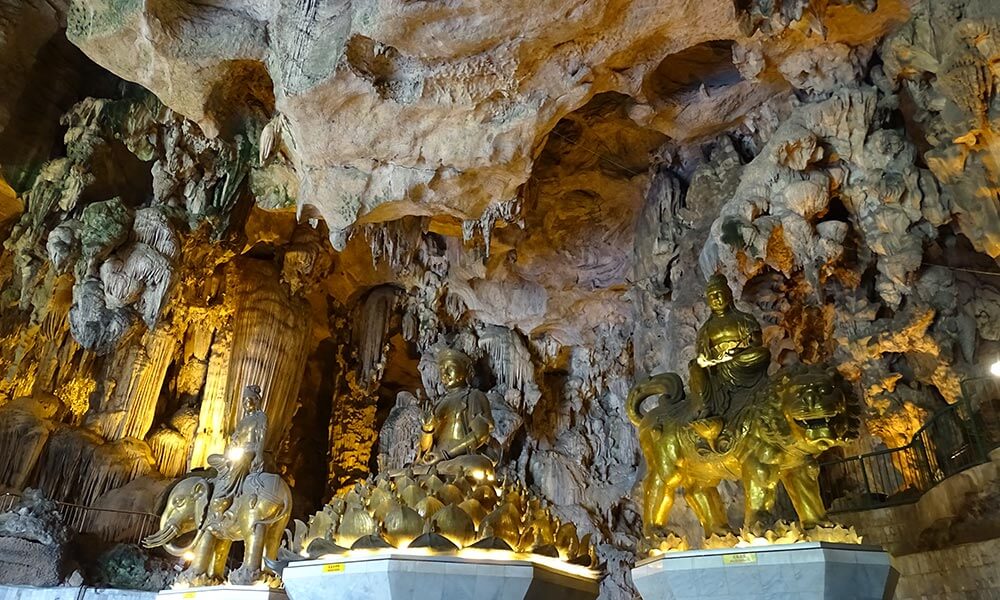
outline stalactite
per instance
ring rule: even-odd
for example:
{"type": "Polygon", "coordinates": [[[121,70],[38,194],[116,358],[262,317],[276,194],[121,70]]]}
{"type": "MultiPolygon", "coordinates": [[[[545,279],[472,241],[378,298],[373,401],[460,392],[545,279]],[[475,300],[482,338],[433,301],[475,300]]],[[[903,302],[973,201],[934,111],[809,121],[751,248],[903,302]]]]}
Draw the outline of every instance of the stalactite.
{"type": "Polygon", "coordinates": [[[478,346],[488,354],[491,360],[492,367],[499,383],[508,389],[520,392],[522,396],[526,396],[529,388],[534,388],[534,373],[531,354],[516,332],[501,326],[487,326],[479,335],[478,346]]]}
{"type": "Polygon", "coordinates": [[[302,299],[291,297],[280,281],[280,274],[272,263],[250,259],[242,259],[234,262],[236,281],[236,307],[232,325],[233,334],[232,351],[226,389],[226,406],[229,412],[227,434],[243,415],[242,396],[246,385],[259,385],[264,397],[264,410],[270,421],[266,445],[270,451],[274,452],[290,426],[296,407],[299,389],[308,353],[310,314],[302,299]]]}
{"type": "Polygon", "coordinates": [[[39,462],[37,485],[50,498],[61,501],[73,502],[80,500],[83,475],[88,472],[95,450],[105,442],[99,435],[90,430],[67,427],[61,427],[52,434],[39,462]]]}
{"type": "Polygon", "coordinates": [[[382,371],[385,340],[389,325],[389,320],[396,303],[396,295],[398,290],[394,287],[386,285],[374,288],[368,293],[361,310],[361,316],[356,334],[356,341],[361,369],[361,381],[366,384],[370,384],[378,379],[382,371]]]}
{"type": "Polygon", "coordinates": [[[5,457],[0,463],[0,488],[23,489],[28,482],[28,478],[44,447],[54,426],[51,419],[56,413],[59,407],[58,399],[50,395],[36,398],[19,398],[0,408],[0,456],[5,457]]]}
{"type": "Polygon", "coordinates": [[[177,477],[185,471],[188,446],[187,440],[178,431],[168,428],[161,428],[151,435],[148,441],[157,469],[166,477],[177,477]]]}
{"type": "Polygon", "coordinates": [[[422,234],[426,229],[426,219],[419,217],[405,217],[392,221],[365,225],[363,230],[364,234],[370,245],[373,265],[385,259],[396,273],[409,272],[410,267],[414,253],[417,251],[422,234]]]}
{"type": "Polygon", "coordinates": [[[177,477],[183,473],[186,469],[191,440],[198,425],[198,415],[194,408],[183,408],[170,418],[169,423],[165,424],[148,438],[148,443],[156,466],[160,473],[169,478],[177,477]]]}
{"type": "Polygon", "coordinates": [[[142,335],[142,340],[130,349],[130,354],[124,365],[124,375],[100,411],[99,430],[102,436],[109,440],[132,438],[142,439],[151,428],[162,386],[176,342],[174,336],[162,327],[142,335]]]}
{"type": "Polygon", "coordinates": [[[149,474],[156,467],[149,448],[146,443],[136,439],[126,438],[98,446],[91,456],[91,460],[81,472],[78,502],[89,507],[98,497],[111,490],[122,486],[136,478],[149,474]]]}
{"type": "Polygon", "coordinates": [[[223,329],[218,331],[212,346],[208,366],[198,422],[198,429],[192,448],[189,464],[189,468],[208,467],[207,459],[209,455],[223,452],[225,447],[227,422],[226,387],[231,357],[231,345],[232,337],[230,329],[223,329]]]}
{"type": "Polygon", "coordinates": [[[144,441],[129,438],[107,443],[95,433],[86,429],[62,427],[52,435],[39,462],[39,475],[37,484],[50,498],[89,506],[100,496],[109,490],[120,487],[133,479],[150,473],[154,468],[154,462],[148,446],[144,441]]]}
{"type": "Polygon", "coordinates": [[[521,202],[519,197],[507,201],[491,204],[482,214],[478,220],[463,220],[462,225],[462,236],[463,242],[468,243],[474,239],[477,229],[482,239],[485,258],[490,256],[492,235],[496,222],[500,220],[510,224],[520,220],[521,202]]]}

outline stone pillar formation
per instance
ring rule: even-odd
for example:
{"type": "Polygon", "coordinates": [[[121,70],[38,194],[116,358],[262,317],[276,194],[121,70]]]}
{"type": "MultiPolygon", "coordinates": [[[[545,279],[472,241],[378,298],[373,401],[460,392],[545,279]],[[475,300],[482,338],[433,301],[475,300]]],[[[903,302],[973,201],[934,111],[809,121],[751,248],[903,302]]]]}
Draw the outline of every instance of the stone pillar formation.
{"type": "Polygon", "coordinates": [[[301,299],[292,297],[280,280],[279,271],[269,262],[245,258],[236,261],[235,308],[232,329],[232,344],[225,395],[225,404],[228,415],[225,435],[229,434],[243,414],[241,399],[245,386],[259,385],[265,399],[263,408],[270,422],[266,444],[269,451],[274,452],[291,424],[308,354],[309,330],[310,321],[308,308],[301,299]]]}
{"type": "Polygon", "coordinates": [[[176,345],[176,338],[166,328],[161,327],[145,333],[139,342],[131,347],[121,371],[121,378],[111,394],[96,421],[97,431],[106,439],[111,441],[129,438],[143,439],[151,428],[164,379],[176,345]]]}

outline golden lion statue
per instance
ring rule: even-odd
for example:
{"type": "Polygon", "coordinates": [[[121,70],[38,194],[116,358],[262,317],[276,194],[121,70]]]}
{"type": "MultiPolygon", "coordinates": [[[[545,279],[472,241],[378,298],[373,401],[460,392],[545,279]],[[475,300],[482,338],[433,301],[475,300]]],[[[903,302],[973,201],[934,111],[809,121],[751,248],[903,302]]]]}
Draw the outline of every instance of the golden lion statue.
{"type": "Polygon", "coordinates": [[[745,527],[773,522],[772,512],[778,483],[782,482],[804,527],[825,523],[826,513],[819,491],[817,455],[858,435],[860,407],[847,384],[834,370],[819,366],[788,366],[752,389],[726,413],[722,436],[728,440],[724,447],[706,447],[705,419],[699,419],[685,398],[682,380],[674,373],[659,374],[633,387],[626,402],[627,415],[639,431],[639,440],[648,468],[643,487],[645,534],[649,539],[664,538],[677,487],[683,488],[686,502],[698,518],[707,536],[732,534],[717,486],[722,479],[741,481],[745,492],[745,527]],[[657,406],[643,414],[643,400],[657,394],[662,395],[657,406]]]}

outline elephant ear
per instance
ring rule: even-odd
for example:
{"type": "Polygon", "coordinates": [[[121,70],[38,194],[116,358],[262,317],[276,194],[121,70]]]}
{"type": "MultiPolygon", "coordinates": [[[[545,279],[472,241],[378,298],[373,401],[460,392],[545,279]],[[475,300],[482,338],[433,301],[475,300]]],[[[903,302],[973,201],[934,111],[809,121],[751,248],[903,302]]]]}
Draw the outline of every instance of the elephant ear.
{"type": "Polygon", "coordinates": [[[203,480],[196,483],[192,488],[192,498],[194,502],[195,518],[196,527],[200,529],[207,513],[207,508],[209,497],[209,488],[207,483],[203,480]]]}

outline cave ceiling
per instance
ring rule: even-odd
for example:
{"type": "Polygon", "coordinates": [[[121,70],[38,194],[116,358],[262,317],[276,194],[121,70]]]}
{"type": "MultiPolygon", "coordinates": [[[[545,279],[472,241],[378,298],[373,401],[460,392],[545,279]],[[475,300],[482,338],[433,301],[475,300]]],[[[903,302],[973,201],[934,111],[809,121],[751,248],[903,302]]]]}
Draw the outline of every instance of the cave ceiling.
{"type": "Polygon", "coordinates": [[[790,91],[789,79],[807,79],[810,66],[797,57],[815,46],[830,47],[832,53],[861,52],[906,15],[901,1],[888,0],[858,28],[856,7],[829,6],[824,40],[810,34],[808,22],[762,41],[742,35],[732,1],[592,0],[493,3],[381,1],[359,2],[158,2],[76,1],[68,15],[68,38],[101,66],[152,91],[165,105],[197,123],[207,135],[232,134],[247,117],[276,115],[275,125],[288,147],[297,177],[299,210],[323,217],[339,246],[344,232],[357,223],[391,221],[409,214],[474,221],[497,205],[518,198],[557,123],[604,92],[623,94],[622,110],[648,131],[646,140],[617,140],[631,156],[623,162],[640,166],[656,131],[680,141],[707,137],[731,127],[770,97],[790,91]],[[732,56],[745,57],[734,67],[732,56]],[[740,69],[754,78],[745,82],[740,69]]]}

